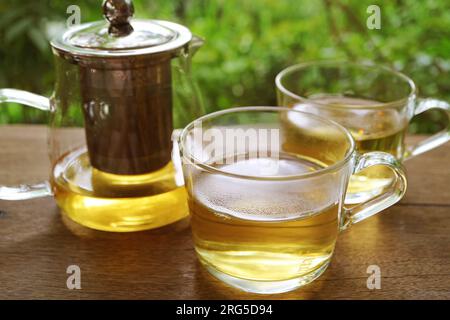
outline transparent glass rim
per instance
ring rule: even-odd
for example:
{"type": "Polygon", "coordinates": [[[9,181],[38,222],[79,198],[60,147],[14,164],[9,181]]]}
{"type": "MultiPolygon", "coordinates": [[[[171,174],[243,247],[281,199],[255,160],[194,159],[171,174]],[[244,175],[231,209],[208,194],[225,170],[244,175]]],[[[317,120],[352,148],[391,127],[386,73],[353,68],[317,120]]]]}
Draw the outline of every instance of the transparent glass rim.
{"type": "Polygon", "coordinates": [[[247,107],[236,107],[218,111],[203,116],[191,122],[183,129],[178,138],[179,149],[182,158],[187,160],[192,164],[208,172],[241,179],[269,181],[276,181],[295,180],[312,177],[334,172],[347,164],[355,153],[355,144],[354,139],[349,131],[343,126],[336,122],[313,114],[292,109],[287,107],[267,106],[249,106],[247,107]],[[297,113],[336,128],[344,134],[349,142],[350,146],[345,155],[341,160],[331,165],[316,171],[292,175],[274,176],[269,176],[265,177],[253,175],[245,175],[228,172],[212,166],[196,158],[192,153],[185,149],[185,143],[187,135],[197,123],[216,118],[227,114],[245,112],[259,112],[292,112],[297,113]]]}
{"type": "Polygon", "coordinates": [[[335,108],[356,109],[367,108],[367,106],[361,105],[344,106],[336,104],[319,102],[316,100],[312,101],[310,98],[304,97],[293,92],[286,88],[282,83],[283,78],[292,73],[312,66],[321,67],[328,67],[332,66],[338,68],[342,68],[351,66],[363,70],[382,71],[390,73],[393,77],[397,77],[406,83],[409,88],[409,93],[404,97],[396,100],[375,104],[371,104],[369,108],[387,108],[405,104],[417,95],[417,89],[413,80],[404,74],[391,68],[370,62],[366,63],[358,62],[352,62],[344,60],[322,60],[320,61],[312,61],[293,65],[284,69],[276,76],[275,81],[276,87],[284,94],[299,101],[310,102],[320,106],[326,106],[335,108]]]}

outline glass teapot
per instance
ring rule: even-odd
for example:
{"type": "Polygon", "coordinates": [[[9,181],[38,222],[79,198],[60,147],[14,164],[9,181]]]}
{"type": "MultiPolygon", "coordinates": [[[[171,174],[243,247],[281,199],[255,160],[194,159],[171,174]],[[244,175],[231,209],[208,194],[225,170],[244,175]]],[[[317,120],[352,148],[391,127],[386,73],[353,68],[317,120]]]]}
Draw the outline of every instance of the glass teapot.
{"type": "MultiPolygon", "coordinates": [[[[23,91],[11,89],[0,89],[0,102],[15,102],[49,112],[50,118],[48,141],[51,166],[50,181],[32,185],[22,185],[15,187],[0,187],[0,200],[20,200],[53,195],[63,214],[81,225],[100,230],[111,231],[136,231],[154,228],[170,224],[187,216],[188,212],[181,170],[172,160],[173,142],[173,104],[172,77],[182,77],[182,91],[186,92],[186,86],[193,86],[189,73],[191,57],[203,42],[182,25],[166,21],[154,20],[131,20],[134,10],[131,0],[106,0],[103,4],[104,16],[108,22],[101,21],[80,25],[67,30],[50,42],[55,59],[56,82],[53,94],[50,99],[23,91]]],[[[176,119],[180,126],[203,113],[192,87],[190,102],[183,114],[187,115],[185,119],[176,119]]],[[[176,149],[173,154],[178,156],[176,149]]]]}

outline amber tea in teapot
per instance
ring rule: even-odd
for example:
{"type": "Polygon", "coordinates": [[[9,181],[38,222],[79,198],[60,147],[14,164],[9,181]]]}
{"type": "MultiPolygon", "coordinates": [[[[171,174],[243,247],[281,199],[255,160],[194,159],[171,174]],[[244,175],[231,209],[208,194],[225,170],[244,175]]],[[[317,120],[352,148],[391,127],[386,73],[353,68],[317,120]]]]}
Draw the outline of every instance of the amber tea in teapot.
{"type": "Polygon", "coordinates": [[[88,154],[86,149],[79,149],[67,154],[54,164],[52,182],[55,199],[62,210],[75,221],[92,228],[106,230],[109,225],[111,231],[133,231],[157,227],[169,224],[185,217],[187,213],[186,195],[182,181],[176,179],[176,171],[172,162],[168,162],[163,168],[149,173],[137,175],[120,175],[103,172],[91,166],[88,154]],[[107,215],[104,210],[108,210],[107,215]]]}

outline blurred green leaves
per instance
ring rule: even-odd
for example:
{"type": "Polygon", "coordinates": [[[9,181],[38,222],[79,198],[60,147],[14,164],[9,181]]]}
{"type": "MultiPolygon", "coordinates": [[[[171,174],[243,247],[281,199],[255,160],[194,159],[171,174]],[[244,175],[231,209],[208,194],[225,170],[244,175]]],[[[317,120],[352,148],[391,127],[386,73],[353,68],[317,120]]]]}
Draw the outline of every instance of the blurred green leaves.
{"type": "MultiPolygon", "coordinates": [[[[136,17],[177,21],[187,26],[195,33],[205,38],[206,43],[193,60],[193,74],[203,94],[207,112],[238,105],[275,105],[274,77],[284,67],[302,61],[339,58],[355,60],[370,60],[393,67],[407,74],[415,80],[422,96],[430,96],[450,100],[450,2],[435,0],[407,0],[385,1],[359,0],[166,0],[134,0],[136,17]],[[375,3],[381,7],[381,30],[366,29],[367,7],[375,3]]],[[[12,87],[50,95],[54,77],[51,51],[46,38],[48,24],[57,21],[65,23],[67,6],[75,4],[81,7],[82,23],[101,19],[101,0],[60,1],[42,0],[0,0],[0,87],[12,87]]],[[[43,121],[46,117],[33,115],[19,107],[0,108],[0,122],[43,121]]],[[[440,126],[433,123],[442,119],[439,113],[429,113],[417,119],[411,127],[412,131],[428,133],[440,126]]]]}

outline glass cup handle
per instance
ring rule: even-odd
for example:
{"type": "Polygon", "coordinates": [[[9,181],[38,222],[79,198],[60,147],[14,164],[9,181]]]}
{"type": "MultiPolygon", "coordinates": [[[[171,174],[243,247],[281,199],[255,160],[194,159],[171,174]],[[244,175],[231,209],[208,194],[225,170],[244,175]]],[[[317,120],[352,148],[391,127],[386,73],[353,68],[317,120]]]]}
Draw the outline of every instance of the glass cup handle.
{"type": "Polygon", "coordinates": [[[350,208],[344,207],[344,217],[343,229],[353,224],[357,223],[370,217],[391,206],[400,200],[406,192],[407,183],[405,171],[401,163],[391,154],[383,152],[370,152],[363,155],[358,155],[353,173],[354,174],[358,173],[364,169],[376,165],[382,165],[391,169],[395,176],[395,180],[387,191],[365,202],[359,204],[350,208]]]}
{"type": "MultiPolygon", "coordinates": [[[[9,187],[0,185],[0,200],[23,200],[47,196],[52,194],[50,185],[48,181],[35,184],[14,186],[9,187]]],[[[0,89],[0,103],[12,102],[21,104],[45,111],[50,111],[50,101],[48,98],[20,90],[10,89],[0,89]]]]}
{"type": "Polygon", "coordinates": [[[450,104],[444,101],[439,100],[431,98],[424,99],[419,99],[415,109],[414,115],[417,115],[431,109],[437,109],[444,110],[448,117],[448,122],[447,127],[443,130],[422,141],[415,145],[409,146],[407,148],[404,156],[405,160],[407,160],[420,154],[424,153],[441,145],[445,143],[450,140],[450,104]]]}

